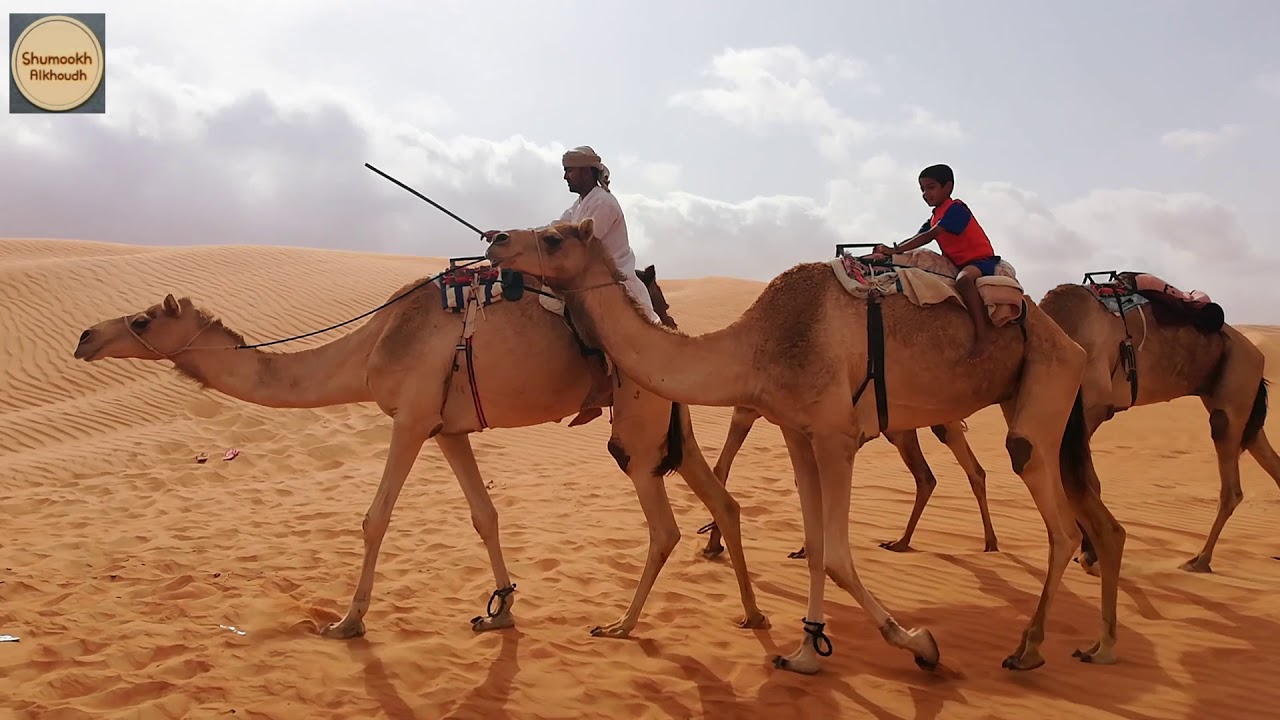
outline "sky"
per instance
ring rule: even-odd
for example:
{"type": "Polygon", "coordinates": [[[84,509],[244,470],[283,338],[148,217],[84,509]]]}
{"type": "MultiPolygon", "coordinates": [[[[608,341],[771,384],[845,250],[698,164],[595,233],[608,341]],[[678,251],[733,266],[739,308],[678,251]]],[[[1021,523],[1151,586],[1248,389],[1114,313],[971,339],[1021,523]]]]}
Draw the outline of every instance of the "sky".
{"type": "MultiPolygon", "coordinates": [[[[484,230],[527,227],[555,220],[574,199],[563,182],[559,155],[571,146],[591,145],[608,165],[640,266],[655,264],[660,279],[729,276],[766,280],[798,262],[826,259],[839,242],[897,242],[912,236],[929,214],[916,185],[921,168],[940,161],[954,167],[957,189],[1033,298],[1095,270],[1152,271],[1179,288],[1203,290],[1225,307],[1230,323],[1280,323],[1280,214],[1268,173],[1280,158],[1280,4],[1265,0],[1080,2],[766,2],[762,0],[526,1],[275,0],[258,4],[112,1],[106,15],[106,115],[4,115],[0,120],[0,237],[70,238],[156,245],[273,244],[443,257],[481,254],[484,246],[473,232],[363,166],[369,162],[484,230]]],[[[10,12],[98,12],[103,2],[7,2],[10,12]]]]}

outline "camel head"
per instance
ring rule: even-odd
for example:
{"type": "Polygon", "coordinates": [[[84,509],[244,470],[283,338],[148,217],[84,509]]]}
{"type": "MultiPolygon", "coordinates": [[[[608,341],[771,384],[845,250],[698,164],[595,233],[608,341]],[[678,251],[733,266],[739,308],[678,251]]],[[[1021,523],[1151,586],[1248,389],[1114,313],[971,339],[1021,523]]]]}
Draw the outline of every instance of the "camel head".
{"type": "Polygon", "coordinates": [[[599,239],[593,235],[594,222],[590,217],[576,223],[559,222],[538,228],[512,230],[498,233],[492,239],[485,256],[495,265],[542,279],[555,290],[568,290],[622,279],[599,239]]]}
{"type": "Polygon", "coordinates": [[[654,265],[650,265],[645,268],[635,272],[647,289],[653,309],[664,325],[674,328],[678,326],[669,313],[669,305],[661,288],[656,281],[656,270],[654,265]]]}
{"type": "Polygon", "coordinates": [[[74,358],[91,362],[107,358],[157,360],[166,359],[184,348],[210,325],[210,318],[197,310],[188,298],[177,299],[170,293],[159,303],[138,312],[105,320],[87,329],[81,334],[74,352],[74,358]]]}

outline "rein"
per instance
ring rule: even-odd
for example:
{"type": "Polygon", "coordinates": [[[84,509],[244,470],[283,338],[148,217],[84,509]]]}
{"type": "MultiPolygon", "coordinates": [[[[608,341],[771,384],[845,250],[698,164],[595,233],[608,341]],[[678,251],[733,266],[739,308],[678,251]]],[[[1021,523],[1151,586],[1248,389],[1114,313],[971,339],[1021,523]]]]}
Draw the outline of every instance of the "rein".
{"type": "Polygon", "coordinates": [[[175,356],[190,349],[232,349],[236,346],[211,346],[196,348],[191,347],[197,338],[213,325],[213,321],[209,320],[182,346],[176,350],[166,353],[160,351],[154,347],[136,332],[126,316],[121,319],[130,335],[131,335],[148,350],[165,359],[171,360],[175,356]]]}

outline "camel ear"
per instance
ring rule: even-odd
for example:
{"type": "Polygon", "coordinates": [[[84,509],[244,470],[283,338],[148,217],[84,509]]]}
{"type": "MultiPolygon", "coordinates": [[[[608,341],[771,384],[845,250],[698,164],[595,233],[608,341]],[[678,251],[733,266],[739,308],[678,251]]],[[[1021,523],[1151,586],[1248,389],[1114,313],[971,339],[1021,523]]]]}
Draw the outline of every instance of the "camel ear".
{"type": "Polygon", "coordinates": [[[594,223],[593,218],[587,217],[580,221],[577,226],[578,231],[581,237],[585,241],[590,240],[593,235],[594,223]]]}
{"type": "Polygon", "coordinates": [[[173,317],[179,317],[182,311],[179,303],[172,294],[167,294],[162,304],[162,308],[166,315],[173,317]]]}
{"type": "Polygon", "coordinates": [[[649,284],[655,281],[656,277],[655,265],[650,265],[637,273],[637,274],[644,284],[649,284]]]}

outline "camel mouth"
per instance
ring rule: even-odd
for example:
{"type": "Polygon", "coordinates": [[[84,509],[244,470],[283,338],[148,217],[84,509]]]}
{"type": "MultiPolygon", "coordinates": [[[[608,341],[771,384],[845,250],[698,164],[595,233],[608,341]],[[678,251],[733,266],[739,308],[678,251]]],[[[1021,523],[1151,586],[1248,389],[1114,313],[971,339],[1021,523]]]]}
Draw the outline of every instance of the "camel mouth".
{"type": "Polygon", "coordinates": [[[99,354],[102,348],[95,343],[81,343],[76,346],[73,355],[75,359],[89,362],[93,362],[99,359],[99,354]]]}

